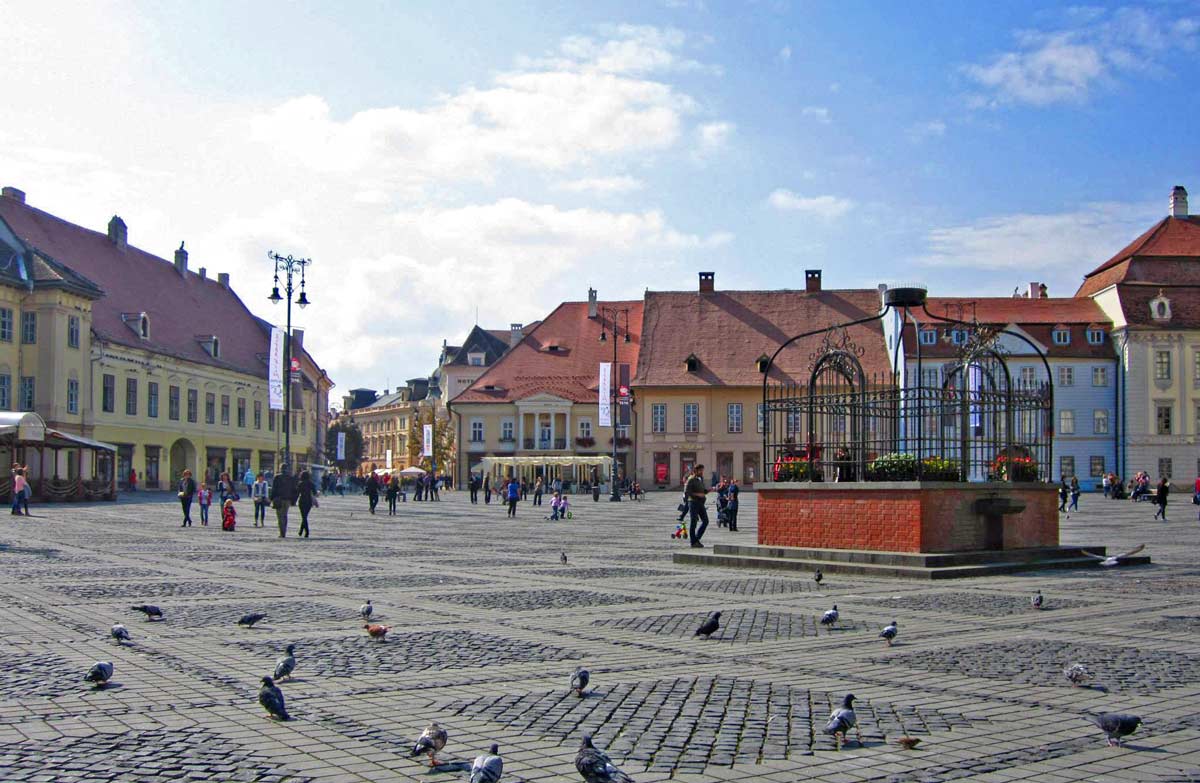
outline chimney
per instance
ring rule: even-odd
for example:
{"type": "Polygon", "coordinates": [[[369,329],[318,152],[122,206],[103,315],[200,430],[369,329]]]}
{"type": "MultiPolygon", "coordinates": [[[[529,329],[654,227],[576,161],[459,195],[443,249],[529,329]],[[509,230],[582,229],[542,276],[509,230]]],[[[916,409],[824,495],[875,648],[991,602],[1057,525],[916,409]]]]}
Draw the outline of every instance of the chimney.
{"type": "Polygon", "coordinates": [[[715,289],[715,273],[711,272],[698,272],[699,280],[699,293],[713,293],[715,289]]]}
{"type": "Polygon", "coordinates": [[[303,348],[304,330],[299,328],[293,328],[291,334],[291,341],[299,348],[303,348]]]}
{"type": "Polygon", "coordinates": [[[1044,283],[1039,283],[1038,297],[1044,299],[1048,298],[1048,286],[1044,283]]]}
{"type": "Polygon", "coordinates": [[[174,263],[177,270],[181,275],[186,275],[188,259],[188,253],[184,248],[184,242],[181,241],[180,247],[175,251],[174,258],[174,263]]]}
{"type": "Polygon", "coordinates": [[[205,267],[200,267],[198,270],[198,274],[201,280],[207,280],[207,271],[205,267]]]}
{"type": "Polygon", "coordinates": [[[26,200],[25,197],[26,196],[25,192],[15,187],[9,186],[4,186],[0,192],[0,196],[12,199],[20,203],[24,204],[26,200]]]}
{"type": "Polygon", "coordinates": [[[124,221],[118,216],[114,215],[110,220],[107,231],[109,240],[119,248],[125,248],[127,245],[127,227],[124,221]]]}
{"type": "Polygon", "coordinates": [[[593,288],[588,288],[588,317],[593,319],[598,317],[598,312],[597,291],[593,288]]]}
{"type": "Polygon", "coordinates": [[[230,285],[230,276],[227,272],[220,272],[217,277],[219,284],[228,289],[230,285]]]}
{"type": "Polygon", "coordinates": [[[1037,282],[1029,282],[1027,292],[1025,298],[1034,299],[1041,298],[1041,283],[1037,282]]]}
{"type": "Polygon", "coordinates": [[[818,292],[822,290],[822,270],[818,269],[806,269],[805,276],[806,292],[818,292]]]}
{"type": "MultiPolygon", "coordinates": [[[[1170,198],[1170,217],[1183,218],[1188,216],[1188,210],[1187,191],[1183,186],[1176,185],[1173,189],[1170,198]]],[[[8,189],[6,188],[6,196],[8,189]]]]}
{"type": "Polygon", "coordinates": [[[512,323],[510,326],[510,347],[517,345],[523,337],[523,324],[519,323],[512,323]]]}

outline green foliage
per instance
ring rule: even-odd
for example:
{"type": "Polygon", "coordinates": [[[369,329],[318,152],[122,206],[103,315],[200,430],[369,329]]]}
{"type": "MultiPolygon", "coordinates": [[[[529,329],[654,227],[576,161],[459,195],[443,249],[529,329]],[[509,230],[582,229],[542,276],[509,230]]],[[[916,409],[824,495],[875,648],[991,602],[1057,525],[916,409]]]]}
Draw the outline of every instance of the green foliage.
{"type": "Polygon", "coordinates": [[[343,470],[357,470],[363,455],[363,440],[361,431],[356,423],[351,419],[345,416],[341,416],[328,428],[325,446],[326,458],[329,463],[343,470]],[[338,432],[345,432],[345,459],[337,461],[337,436],[338,432]]]}
{"type": "MultiPolygon", "coordinates": [[[[867,481],[912,481],[918,478],[918,464],[916,455],[903,453],[889,453],[881,456],[870,462],[867,469],[867,481]]],[[[929,481],[958,481],[960,477],[960,461],[939,456],[930,456],[921,460],[921,479],[929,481]]]]}

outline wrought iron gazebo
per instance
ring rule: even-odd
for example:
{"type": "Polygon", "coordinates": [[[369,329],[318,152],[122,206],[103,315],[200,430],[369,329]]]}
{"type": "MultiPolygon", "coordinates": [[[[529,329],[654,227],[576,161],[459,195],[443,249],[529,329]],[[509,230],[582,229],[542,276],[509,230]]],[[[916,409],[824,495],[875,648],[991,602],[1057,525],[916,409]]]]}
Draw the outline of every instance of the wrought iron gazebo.
{"type": "Polygon", "coordinates": [[[924,288],[896,288],[885,291],[881,312],[870,317],[803,333],[785,341],[762,366],[763,438],[764,477],[775,482],[864,481],[1041,482],[1050,481],[1053,427],[1053,385],[1048,361],[1039,346],[1020,332],[934,314],[927,309],[924,288]],[[894,334],[888,371],[867,373],[861,363],[866,349],[853,341],[849,329],[890,318],[894,334]],[[773,378],[770,370],[782,351],[811,337],[820,340],[808,357],[808,383],[773,378]],[[923,357],[919,322],[948,325],[955,351],[951,358],[930,361],[923,357]],[[1012,377],[1005,357],[1012,342],[1028,347],[1045,369],[1045,380],[1012,377]],[[905,330],[910,328],[915,362],[911,367],[905,352],[905,330]]]}

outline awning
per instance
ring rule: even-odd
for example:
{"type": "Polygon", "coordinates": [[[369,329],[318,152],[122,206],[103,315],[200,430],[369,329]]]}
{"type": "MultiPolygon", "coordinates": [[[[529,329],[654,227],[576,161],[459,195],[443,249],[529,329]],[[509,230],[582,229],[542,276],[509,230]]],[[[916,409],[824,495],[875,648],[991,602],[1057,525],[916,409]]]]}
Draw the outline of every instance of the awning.
{"type": "Polygon", "coordinates": [[[400,476],[421,476],[426,474],[426,471],[416,466],[412,466],[398,472],[400,476]]]}
{"type": "Polygon", "coordinates": [[[45,445],[53,447],[79,447],[116,452],[117,446],[88,438],[82,436],[53,429],[45,428],[45,445]]]}
{"type": "Polygon", "coordinates": [[[600,455],[552,456],[538,457],[532,456],[510,457],[484,457],[479,464],[482,469],[488,470],[496,466],[540,466],[544,465],[565,466],[608,466],[613,462],[612,457],[600,455]]]}
{"type": "Polygon", "coordinates": [[[44,421],[38,414],[30,412],[0,412],[0,437],[15,436],[17,441],[26,442],[43,442],[45,438],[46,428],[44,421]]]}

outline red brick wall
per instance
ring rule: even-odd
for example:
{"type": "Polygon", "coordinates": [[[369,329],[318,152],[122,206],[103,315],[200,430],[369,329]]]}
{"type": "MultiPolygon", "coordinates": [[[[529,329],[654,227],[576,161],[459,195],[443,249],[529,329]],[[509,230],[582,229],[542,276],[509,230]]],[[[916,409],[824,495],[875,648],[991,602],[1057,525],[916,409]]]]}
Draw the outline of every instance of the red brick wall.
{"type": "Polygon", "coordinates": [[[1004,548],[1058,545],[1058,521],[1055,488],[1006,485],[920,485],[914,482],[902,486],[862,483],[827,485],[820,488],[759,489],[758,505],[758,541],[760,545],[904,552],[945,552],[984,549],[984,525],[972,508],[975,500],[999,494],[1026,503],[1024,512],[1004,517],[1004,548]]]}

